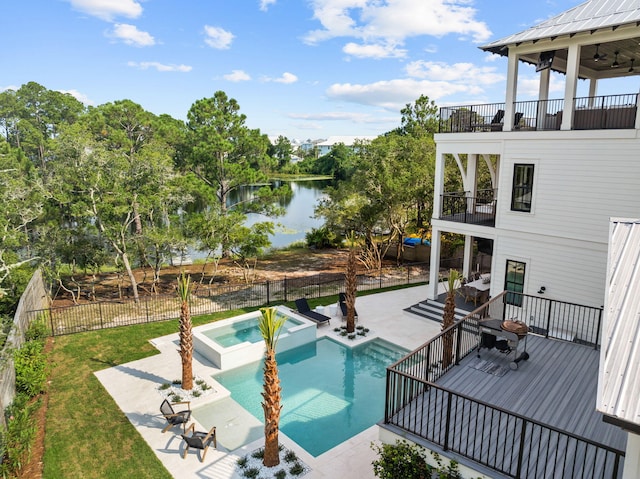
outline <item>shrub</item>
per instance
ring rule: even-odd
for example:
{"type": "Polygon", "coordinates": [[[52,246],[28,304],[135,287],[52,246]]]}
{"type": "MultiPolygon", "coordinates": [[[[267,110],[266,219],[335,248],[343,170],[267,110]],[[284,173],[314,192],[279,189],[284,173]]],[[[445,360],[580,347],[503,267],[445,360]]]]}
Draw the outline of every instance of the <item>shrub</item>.
{"type": "Polygon", "coordinates": [[[274,476],[275,479],[285,479],[287,474],[285,470],[283,469],[281,469],[275,473],[274,476]]]}
{"type": "Polygon", "coordinates": [[[430,477],[425,456],[425,449],[415,444],[410,444],[404,440],[397,440],[395,445],[387,444],[378,445],[373,442],[371,446],[374,451],[378,453],[379,458],[372,462],[375,476],[381,479],[395,479],[399,478],[408,479],[425,479],[430,477]]]}
{"type": "Polygon", "coordinates": [[[260,468],[253,467],[251,468],[246,469],[242,472],[243,476],[251,479],[252,478],[257,478],[260,472],[260,468]]]}
{"type": "Polygon", "coordinates": [[[284,458],[285,462],[289,463],[297,460],[297,456],[295,452],[293,451],[289,451],[285,454],[284,458]]]}
{"type": "Polygon", "coordinates": [[[258,459],[263,459],[264,457],[264,450],[265,449],[261,448],[252,453],[252,457],[258,459]]]}
{"type": "Polygon", "coordinates": [[[327,227],[323,227],[319,228],[312,228],[311,231],[306,233],[305,238],[308,247],[319,249],[330,248],[337,248],[342,245],[340,238],[327,227]]]}
{"type": "Polygon", "coordinates": [[[45,341],[49,334],[49,332],[46,321],[46,316],[41,314],[37,318],[36,320],[32,321],[29,327],[25,333],[25,341],[45,341]]]}
{"type": "Polygon", "coordinates": [[[13,403],[6,409],[5,416],[7,427],[0,429],[0,457],[2,461],[0,465],[0,475],[3,477],[15,477],[25,462],[29,461],[31,448],[36,435],[37,427],[33,415],[40,405],[39,401],[28,403],[29,399],[25,393],[16,395],[13,403]]]}
{"type": "Polygon", "coordinates": [[[298,462],[296,462],[290,469],[289,471],[292,475],[297,476],[303,473],[304,471],[304,467],[298,462]]]}
{"type": "Polygon", "coordinates": [[[430,452],[437,466],[430,466],[426,460],[426,450],[417,444],[411,444],[404,440],[397,440],[395,445],[387,444],[378,445],[374,443],[371,444],[372,449],[378,453],[380,457],[372,462],[375,476],[381,479],[394,479],[398,478],[409,479],[428,479],[432,478],[447,479],[458,479],[462,477],[458,469],[458,463],[452,460],[445,466],[440,456],[434,452],[430,452]]]}
{"type": "Polygon", "coordinates": [[[236,461],[236,463],[240,468],[244,468],[247,466],[248,462],[248,458],[247,456],[243,456],[236,461]]]}
{"type": "Polygon", "coordinates": [[[16,376],[16,391],[26,393],[30,398],[44,392],[47,379],[47,367],[46,358],[44,352],[44,343],[40,341],[26,341],[22,347],[14,352],[14,364],[16,376]]]}

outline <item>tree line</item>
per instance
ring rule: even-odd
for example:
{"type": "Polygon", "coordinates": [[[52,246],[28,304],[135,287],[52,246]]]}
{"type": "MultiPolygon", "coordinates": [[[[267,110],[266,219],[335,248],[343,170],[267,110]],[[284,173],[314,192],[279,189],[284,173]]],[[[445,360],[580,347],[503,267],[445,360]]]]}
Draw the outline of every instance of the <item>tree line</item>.
{"type": "Polygon", "coordinates": [[[287,186],[275,188],[268,181],[275,174],[307,173],[329,175],[335,179],[326,199],[317,206],[316,214],[325,218],[324,233],[338,238],[352,232],[362,239],[369,262],[380,261],[383,248],[377,236],[385,231],[385,241],[400,238],[409,231],[425,231],[431,216],[435,154],[433,136],[437,127],[437,106],[424,95],[401,110],[401,126],[368,143],[362,142],[351,148],[339,144],[328,154],[317,159],[313,152],[295,151],[287,138],[280,136],[273,145],[261,130],[249,128],[237,102],[222,91],[193,103],[183,122],[168,115],[154,115],[129,99],[87,107],[68,94],[50,90],[32,81],[15,90],[0,91],[0,196],[5,212],[0,217],[0,301],[15,301],[12,292],[18,287],[21,267],[40,265],[53,283],[76,294],[66,272],[96,273],[106,265],[114,266],[126,278],[135,301],[140,297],[133,268],[144,267],[152,271],[152,289],[157,285],[162,266],[172,254],[193,245],[214,257],[227,256],[246,266],[269,245],[269,236],[274,230],[274,222],[268,221],[245,227],[246,213],[259,212],[274,217],[281,213],[277,199],[292,192],[287,186]],[[250,201],[231,203],[229,194],[245,185],[258,185],[250,201]],[[296,153],[304,158],[295,164],[290,159],[296,153]]]}

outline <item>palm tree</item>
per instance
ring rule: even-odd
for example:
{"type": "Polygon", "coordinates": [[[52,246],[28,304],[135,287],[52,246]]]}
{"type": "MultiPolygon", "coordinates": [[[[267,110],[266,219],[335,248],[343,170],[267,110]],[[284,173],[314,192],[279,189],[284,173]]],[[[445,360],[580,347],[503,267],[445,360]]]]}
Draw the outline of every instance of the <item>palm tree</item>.
{"type": "MultiPolygon", "coordinates": [[[[450,269],[447,284],[447,296],[445,302],[444,310],[443,314],[442,331],[444,331],[451,327],[455,322],[455,302],[456,286],[462,277],[460,273],[456,270],[450,269]]],[[[443,350],[442,367],[444,371],[453,361],[453,345],[454,335],[453,331],[448,331],[443,336],[443,350]]]]}
{"type": "Polygon", "coordinates": [[[183,271],[177,279],[177,286],[178,296],[181,302],[179,325],[179,337],[180,347],[179,352],[182,362],[182,389],[187,390],[191,390],[193,386],[192,360],[193,356],[193,345],[192,326],[189,303],[190,293],[190,276],[186,276],[183,271]]]}
{"type": "Polygon", "coordinates": [[[278,317],[276,308],[261,308],[262,315],[259,321],[259,327],[266,346],[264,367],[263,390],[262,394],[263,398],[262,404],[265,420],[265,444],[263,462],[264,467],[272,467],[280,464],[279,451],[279,442],[278,438],[281,407],[281,389],[277,366],[275,350],[281,328],[286,320],[283,316],[278,317]]]}
{"type": "Polygon", "coordinates": [[[346,324],[348,333],[353,333],[355,330],[355,304],[357,289],[357,273],[355,235],[354,237],[353,231],[348,239],[349,251],[345,274],[345,303],[347,310],[347,320],[346,324]]]}

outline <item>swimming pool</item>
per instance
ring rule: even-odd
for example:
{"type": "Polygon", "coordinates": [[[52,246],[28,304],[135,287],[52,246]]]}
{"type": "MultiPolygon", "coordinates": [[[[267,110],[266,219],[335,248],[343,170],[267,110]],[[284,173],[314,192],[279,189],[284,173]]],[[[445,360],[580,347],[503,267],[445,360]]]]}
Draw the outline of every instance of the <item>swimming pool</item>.
{"type": "MultiPolygon", "coordinates": [[[[260,331],[258,321],[259,317],[255,316],[245,320],[235,322],[213,329],[208,329],[203,331],[204,335],[224,347],[234,346],[243,342],[256,343],[261,343],[264,341],[260,331]]],[[[288,333],[293,327],[302,325],[304,322],[287,316],[280,334],[288,333]]]]}
{"type": "MultiPolygon", "coordinates": [[[[380,339],[376,339],[351,348],[328,338],[324,338],[277,354],[279,374],[281,380],[283,404],[279,429],[314,457],[319,455],[359,433],[383,419],[385,394],[386,367],[407,354],[407,350],[380,339]]],[[[214,379],[230,391],[233,399],[260,421],[264,420],[261,399],[263,374],[261,360],[215,375],[214,379]]],[[[195,417],[207,415],[207,408],[215,409],[217,404],[213,403],[193,412],[195,417]]]]}
{"type": "MultiPolygon", "coordinates": [[[[230,369],[259,360],[264,356],[264,342],[259,330],[258,321],[261,315],[261,311],[254,311],[239,316],[199,326],[193,329],[193,341],[195,351],[200,354],[222,370],[230,369]]],[[[317,327],[315,323],[300,317],[289,308],[281,305],[276,307],[278,315],[286,318],[286,322],[281,331],[278,345],[278,349],[282,351],[315,341],[317,327]]]]}

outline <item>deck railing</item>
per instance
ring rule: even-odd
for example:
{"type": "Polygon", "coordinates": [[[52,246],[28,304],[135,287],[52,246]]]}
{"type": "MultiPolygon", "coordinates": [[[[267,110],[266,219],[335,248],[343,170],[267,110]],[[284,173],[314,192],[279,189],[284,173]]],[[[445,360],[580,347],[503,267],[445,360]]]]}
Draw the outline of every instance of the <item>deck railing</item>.
{"type": "MultiPolygon", "coordinates": [[[[556,316],[548,315],[548,331],[574,324],[576,305],[513,293],[503,292],[387,369],[385,423],[395,426],[437,445],[446,451],[452,451],[487,467],[513,478],[543,477],[604,479],[621,477],[624,452],[461,394],[439,386],[435,382],[474,350],[478,343],[478,320],[487,317],[509,319],[517,312],[535,309],[558,312],[556,316]],[[512,294],[519,296],[521,306],[515,306],[512,294]]],[[[579,310],[586,312],[600,309],[580,306],[579,310]]],[[[587,313],[598,318],[598,328],[601,315],[587,313]]],[[[597,343],[597,333],[593,337],[597,343]]]]}
{"type": "MultiPolygon", "coordinates": [[[[635,129],[638,97],[637,93],[574,98],[572,130],[625,129],[635,129]]],[[[503,131],[505,103],[441,107],[440,112],[439,133],[503,131]]],[[[513,102],[514,120],[512,131],[531,131],[560,130],[564,114],[564,99],[552,99],[546,100],[513,102]]]]}
{"type": "Polygon", "coordinates": [[[451,192],[441,195],[441,210],[440,219],[470,224],[479,224],[493,226],[495,225],[496,208],[496,190],[484,190],[478,193],[478,197],[467,196],[467,192],[451,192]]]}

